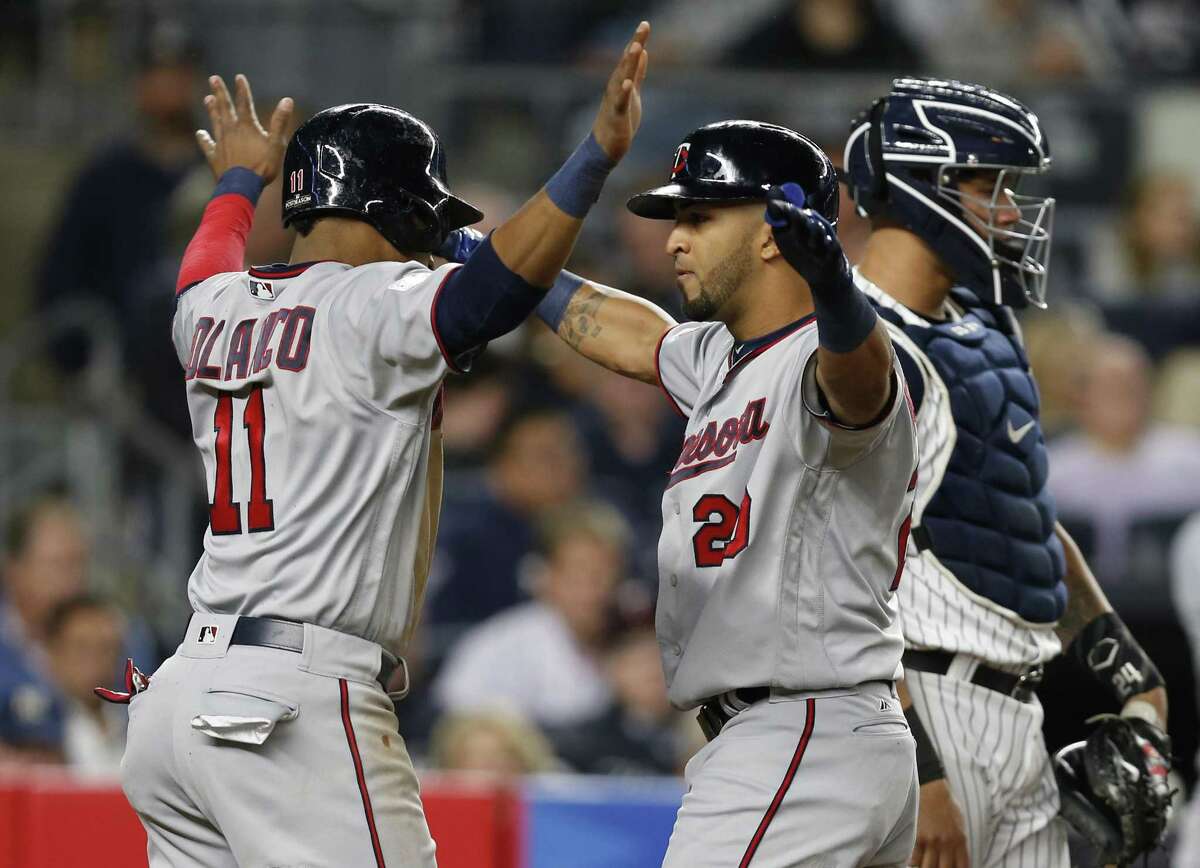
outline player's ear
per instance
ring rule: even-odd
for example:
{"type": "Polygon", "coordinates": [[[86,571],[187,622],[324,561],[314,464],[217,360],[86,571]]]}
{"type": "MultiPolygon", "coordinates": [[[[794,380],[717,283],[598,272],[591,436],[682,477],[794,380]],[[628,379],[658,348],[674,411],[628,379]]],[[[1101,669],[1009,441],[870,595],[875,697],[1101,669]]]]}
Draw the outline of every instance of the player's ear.
{"type": "Polygon", "coordinates": [[[777,244],[771,227],[767,223],[763,222],[762,227],[756,241],[761,259],[765,262],[769,262],[781,256],[781,253],[777,244]]]}

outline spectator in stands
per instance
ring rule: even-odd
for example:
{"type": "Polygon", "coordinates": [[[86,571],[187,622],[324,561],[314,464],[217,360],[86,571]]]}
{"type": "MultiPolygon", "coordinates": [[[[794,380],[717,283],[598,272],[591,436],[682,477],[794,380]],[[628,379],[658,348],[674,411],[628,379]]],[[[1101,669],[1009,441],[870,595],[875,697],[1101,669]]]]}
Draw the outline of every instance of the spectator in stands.
{"type": "Polygon", "coordinates": [[[657,639],[652,628],[634,628],[618,638],[607,653],[605,670],[614,695],[613,701],[601,714],[577,724],[547,731],[559,757],[578,771],[593,774],[632,774],[636,775],[679,774],[690,752],[703,741],[698,727],[690,726],[696,738],[690,742],[687,736],[690,719],[677,712],[668,701],[657,639]]]}
{"type": "MultiPolygon", "coordinates": [[[[646,226],[648,222],[620,206],[613,215],[617,246],[623,256],[595,263],[600,272],[573,265],[582,275],[601,281],[614,280],[614,285],[624,287],[654,302],[674,314],[681,313],[681,297],[678,289],[672,260],[662,254],[673,225],[668,221],[651,221],[660,225],[646,226]],[[611,270],[615,264],[617,270],[612,274],[604,274],[605,264],[611,270]]],[[[661,166],[655,165],[653,174],[646,174],[638,187],[629,186],[621,200],[661,183],[661,166]]]]}
{"type": "Polygon", "coordinates": [[[1111,582],[1125,578],[1130,530],[1140,520],[1179,517],[1200,508],[1200,433],[1154,423],[1149,416],[1151,366],[1144,349],[1127,338],[1110,335],[1093,344],[1081,389],[1078,416],[1081,429],[1078,434],[1066,435],[1050,445],[1050,485],[1065,523],[1083,521],[1092,525],[1095,547],[1090,560],[1101,579],[1111,582]]]}
{"type": "Polygon", "coordinates": [[[430,596],[427,619],[431,625],[471,625],[518,603],[525,597],[519,576],[522,563],[536,546],[535,526],[540,517],[580,497],[586,489],[587,473],[581,444],[569,417],[561,410],[549,408],[522,411],[516,408],[497,436],[489,463],[470,496],[448,498],[442,513],[437,552],[430,581],[430,596]]]}
{"type": "Polygon", "coordinates": [[[1103,337],[1105,330],[1103,319],[1093,306],[1056,300],[1051,309],[1044,311],[1030,310],[1021,320],[1027,356],[1037,380],[1041,407],[1040,422],[1048,441],[1075,428],[1078,410],[1078,398],[1087,367],[1091,348],[1103,337]]]}
{"type": "MultiPolygon", "coordinates": [[[[469,377],[453,378],[446,383],[443,422],[443,445],[447,470],[460,475],[463,470],[476,470],[482,465],[497,439],[501,425],[508,414],[514,398],[514,373],[505,359],[488,351],[474,363],[469,377]]],[[[448,477],[446,495],[453,500],[459,494],[453,489],[454,481],[448,477]]]]}
{"type": "Polygon", "coordinates": [[[480,711],[478,712],[446,715],[435,725],[431,741],[431,760],[436,769],[448,771],[485,773],[503,778],[555,770],[558,765],[550,744],[537,727],[518,715],[501,711],[480,711]]]}
{"type": "Polygon", "coordinates": [[[1109,302],[1138,300],[1153,296],[1176,300],[1200,299],[1200,217],[1195,190],[1186,174],[1178,171],[1160,171],[1146,175],[1133,184],[1119,212],[1120,218],[1115,232],[1099,232],[1089,258],[1092,268],[1090,290],[1098,299],[1109,302]]]}
{"type": "Polygon", "coordinates": [[[94,686],[108,685],[122,650],[122,616],[112,605],[95,596],[80,594],[64,600],[55,607],[47,620],[46,637],[51,672],[66,706],[63,741],[63,750],[66,763],[76,773],[89,778],[118,779],[125,744],[126,708],[102,701],[93,693],[94,686]]]}
{"type": "Polygon", "coordinates": [[[30,667],[27,659],[7,645],[0,644],[0,768],[7,764],[38,763],[62,763],[63,730],[65,711],[60,698],[51,684],[30,667]]]}
{"type": "MultiPolygon", "coordinates": [[[[194,140],[199,79],[195,46],[179,28],[161,23],[150,30],[141,49],[140,65],[134,84],[137,124],[119,141],[108,145],[87,161],[67,193],[58,222],[52,230],[38,277],[39,308],[47,309],[74,297],[97,302],[113,311],[129,384],[141,392],[138,398],[152,414],[186,438],[191,433],[176,359],[167,327],[173,308],[173,278],[178,266],[178,252],[168,245],[168,215],[176,189],[192,169],[203,164],[194,140]]],[[[56,362],[67,371],[76,371],[86,363],[86,345],[78,338],[56,348],[56,362]]]]}
{"type": "Polygon", "coordinates": [[[1100,78],[1113,73],[1121,61],[1104,33],[1092,27],[1090,20],[1069,0],[961,0],[950,5],[940,0],[901,0],[890,3],[899,24],[919,47],[925,71],[958,79],[996,83],[1020,81],[1076,80],[1082,78],[1100,78]]]}
{"type": "MultiPolygon", "coordinates": [[[[648,526],[655,540],[661,528],[662,486],[649,483],[664,479],[677,459],[683,439],[683,423],[671,408],[659,388],[594,367],[585,400],[576,410],[575,419],[588,452],[593,478],[604,495],[619,504],[635,524],[648,526]]],[[[651,539],[649,549],[656,548],[651,539]]]]}
{"type": "MultiPolygon", "coordinates": [[[[0,595],[0,761],[61,762],[65,709],[52,678],[45,642],[51,613],[60,602],[80,592],[85,584],[89,553],[88,540],[78,513],[63,499],[54,495],[36,500],[15,514],[7,529],[0,595]]],[[[111,663],[102,678],[112,679],[113,669],[111,663]]]]}
{"type": "Polygon", "coordinates": [[[844,70],[880,70],[911,69],[917,65],[917,56],[906,36],[893,25],[875,0],[788,0],[776,6],[764,20],[742,40],[728,49],[725,59],[735,65],[795,69],[844,70]]]}
{"type": "MultiPolygon", "coordinates": [[[[81,515],[63,496],[52,493],[33,500],[14,515],[7,527],[4,558],[0,570],[0,649],[9,649],[8,657],[0,655],[0,669],[5,659],[21,661],[19,669],[50,685],[52,679],[46,641],[50,615],[59,604],[86,591],[91,552],[91,543],[81,515]]],[[[134,657],[145,671],[152,672],[160,660],[156,640],[145,621],[136,615],[124,623],[123,656],[134,657]]],[[[109,684],[117,674],[113,666],[100,683],[109,684]]]]}
{"type": "Polygon", "coordinates": [[[613,697],[603,671],[603,650],[614,626],[617,588],[625,576],[629,529],[615,509],[597,502],[560,508],[546,520],[541,538],[545,561],[535,582],[535,600],[497,615],[465,634],[451,653],[433,686],[438,705],[451,712],[499,706],[526,716],[541,726],[568,725],[590,718],[605,709],[613,697]]]}
{"type": "Polygon", "coordinates": [[[32,503],[18,512],[10,522],[5,542],[6,556],[2,573],[3,596],[0,600],[0,643],[18,652],[32,655],[34,669],[44,669],[44,642],[49,615],[57,604],[84,590],[90,554],[90,545],[80,515],[66,500],[56,496],[47,496],[32,503]]]}

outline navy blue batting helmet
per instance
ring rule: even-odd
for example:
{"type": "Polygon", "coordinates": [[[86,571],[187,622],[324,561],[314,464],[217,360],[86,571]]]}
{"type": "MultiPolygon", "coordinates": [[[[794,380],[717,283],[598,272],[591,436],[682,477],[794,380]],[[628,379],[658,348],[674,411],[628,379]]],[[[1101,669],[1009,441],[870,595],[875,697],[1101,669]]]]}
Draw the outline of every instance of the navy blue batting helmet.
{"type": "Polygon", "coordinates": [[[708,125],[695,130],[677,147],[668,184],[631,197],[627,206],[634,214],[653,219],[674,219],[678,205],[693,202],[725,204],[765,201],[770,186],[796,182],[805,192],[807,206],[836,226],[838,218],[839,195],[836,171],[826,154],[808,138],[786,127],[749,120],[729,120],[708,125]]]}
{"type": "Polygon", "coordinates": [[[400,109],[378,104],[348,104],[327,109],[313,116],[298,129],[288,145],[284,161],[283,206],[284,226],[303,216],[343,215],[367,221],[401,252],[424,252],[437,250],[448,232],[479,221],[484,214],[449,192],[444,152],[436,134],[427,124],[400,109]]]}
{"type": "Polygon", "coordinates": [[[1037,116],[1017,100],[982,86],[941,79],[897,78],[890,91],[854,122],[844,155],[845,178],[860,213],[891,219],[921,237],[953,272],[955,279],[975,292],[983,302],[1021,307],[1029,303],[1045,308],[1047,269],[1051,246],[1054,199],[1017,193],[1023,177],[1043,172],[1051,165],[1049,146],[1037,116]],[[962,191],[957,182],[976,172],[995,172],[996,180],[990,201],[962,191]],[[977,214],[968,214],[962,204],[971,198],[977,214]],[[1016,221],[1000,219],[1017,211],[1016,221]]]}

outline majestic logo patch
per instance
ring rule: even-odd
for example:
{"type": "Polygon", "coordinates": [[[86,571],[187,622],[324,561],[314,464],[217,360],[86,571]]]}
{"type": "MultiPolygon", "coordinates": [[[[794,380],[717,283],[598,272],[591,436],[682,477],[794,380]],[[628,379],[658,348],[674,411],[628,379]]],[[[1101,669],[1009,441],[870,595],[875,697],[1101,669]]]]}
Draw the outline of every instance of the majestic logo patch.
{"type": "Polygon", "coordinates": [[[206,625],[201,627],[198,638],[199,644],[215,644],[219,628],[215,625],[206,625]]]}
{"type": "Polygon", "coordinates": [[[250,292],[254,297],[265,300],[274,300],[275,294],[273,289],[270,283],[251,279],[250,282],[250,292]]]}
{"type": "Polygon", "coordinates": [[[671,177],[673,179],[682,172],[686,170],[690,147],[690,143],[684,142],[678,148],[676,152],[671,177]]]}

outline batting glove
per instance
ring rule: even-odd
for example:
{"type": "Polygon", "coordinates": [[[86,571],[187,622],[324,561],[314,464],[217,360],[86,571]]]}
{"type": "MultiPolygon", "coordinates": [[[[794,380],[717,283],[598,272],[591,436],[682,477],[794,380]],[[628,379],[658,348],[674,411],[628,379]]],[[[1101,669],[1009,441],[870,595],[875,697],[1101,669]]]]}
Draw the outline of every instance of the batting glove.
{"type": "Polygon", "coordinates": [[[486,237],[482,232],[468,227],[464,227],[449,232],[442,244],[434,253],[438,256],[450,262],[464,263],[478,247],[482,244],[486,237]]]}
{"type": "Polygon", "coordinates": [[[134,696],[146,690],[150,683],[150,677],[141,672],[134,664],[132,658],[127,658],[124,676],[125,690],[119,691],[101,687],[94,688],[94,693],[100,698],[106,701],[117,704],[128,704],[134,696]]]}
{"type": "Polygon", "coordinates": [[[816,291],[845,289],[852,285],[850,269],[834,228],[823,216],[805,206],[806,197],[800,186],[791,182],[771,187],[767,194],[766,221],[773,229],[776,242],[785,259],[809,284],[816,291]]]}

